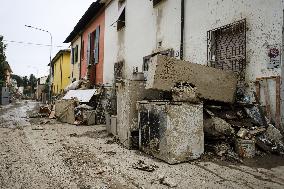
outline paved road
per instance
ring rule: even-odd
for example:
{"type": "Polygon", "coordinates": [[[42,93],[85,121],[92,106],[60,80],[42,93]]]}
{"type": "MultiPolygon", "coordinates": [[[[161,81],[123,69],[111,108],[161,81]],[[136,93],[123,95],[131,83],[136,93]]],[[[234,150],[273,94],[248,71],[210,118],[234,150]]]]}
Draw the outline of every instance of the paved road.
{"type": "Polygon", "coordinates": [[[94,126],[90,127],[76,126],[58,123],[54,120],[40,119],[27,119],[27,112],[35,108],[38,104],[28,101],[9,106],[5,108],[0,108],[0,188],[6,189],[23,188],[74,188],[87,189],[96,188],[101,189],[114,188],[118,189],[139,188],[168,188],[171,186],[182,189],[187,188],[284,188],[284,162],[282,157],[265,157],[251,160],[245,164],[236,164],[225,162],[218,160],[202,160],[176,165],[169,165],[135,150],[127,150],[116,143],[115,139],[107,135],[104,126],[94,126]],[[152,172],[146,172],[138,169],[134,169],[133,165],[139,161],[143,161],[147,165],[155,165],[156,169],[152,172]]]}

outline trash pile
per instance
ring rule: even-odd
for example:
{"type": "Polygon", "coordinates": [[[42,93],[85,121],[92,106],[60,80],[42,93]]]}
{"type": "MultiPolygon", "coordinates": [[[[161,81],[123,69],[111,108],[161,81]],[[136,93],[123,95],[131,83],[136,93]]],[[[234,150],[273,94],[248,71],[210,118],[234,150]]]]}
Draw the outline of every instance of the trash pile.
{"type": "Polygon", "coordinates": [[[104,96],[99,88],[95,89],[90,89],[89,82],[85,80],[79,80],[81,81],[76,81],[71,84],[64,90],[64,94],[60,94],[54,98],[54,103],[51,105],[45,105],[40,107],[39,112],[33,113],[30,117],[34,118],[43,117],[48,117],[51,119],[57,119],[62,122],[77,125],[86,125],[105,124],[105,120],[103,108],[101,104],[101,100],[104,96]]]}
{"type": "Polygon", "coordinates": [[[253,104],[246,104],[236,103],[233,105],[204,105],[204,123],[205,145],[205,151],[213,153],[222,159],[238,161],[241,162],[241,158],[251,158],[262,153],[272,153],[282,155],[284,155],[284,149],[283,136],[279,130],[272,124],[268,121],[260,107],[260,106],[253,104]]]}

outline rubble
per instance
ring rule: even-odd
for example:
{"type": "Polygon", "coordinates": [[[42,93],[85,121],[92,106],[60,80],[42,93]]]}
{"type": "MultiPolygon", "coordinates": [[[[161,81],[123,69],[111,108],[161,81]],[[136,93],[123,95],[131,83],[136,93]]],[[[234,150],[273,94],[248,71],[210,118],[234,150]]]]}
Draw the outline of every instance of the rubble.
{"type": "Polygon", "coordinates": [[[252,120],[254,124],[259,125],[263,125],[264,127],[265,123],[263,121],[262,116],[259,109],[257,108],[259,107],[254,106],[249,108],[246,107],[244,108],[247,114],[252,120]]]}
{"type": "Polygon", "coordinates": [[[243,128],[241,128],[237,133],[236,135],[240,138],[244,139],[247,135],[249,133],[247,129],[243,128]]]}
{"type": "Polygon", "coordinates": [[[182,81],[188,83],[192,87],[196,88],[196,93],[199,98],[218,101],[225,102],[233,102],[235,98],[237,79],[236,75],[232,72],[222,70],[213,68],[198,64],[194,64],[189,62],[165,56],[157,55],[151,59],[151,63],[149,64],[149,68],[146,85],[146,89],[153,89],[165,91],[171,91],[176,85],[178,83],[182,81]]]}
{"type": "Polygon", "coordinates": [[[265,133],[265,134],[267,137],[267,139],[278,143],[283,142],[283,136],[280,131],[271,124],[269,124],[269,125],[265,133]]]}
{"type": "Polygon", "coordinates": [[[198,98],[197,91],[196,87],[192,86],[190,83],[184,82],[179,82],[181,83],[177,83],[175,87],[173,87],[171,91],[172,93],[172,100],[175,101],[193,102],[196,102],[194,103],[201,101],[198,98]]]}
{"type": "Polygon", "coordinates": [[[178,185],[175,181],[175,180],[165,176],[160,176],[159,181],[160,184],[167,186],[171,188],[174,188],[178,186],[178,185]]]}
{"type": "Polygon", "coordinates": [[[152,172],[154,171],[159,167],[153,164],[151,165],[147,165],[144,161],[140,160],[139,161],[133,164],[132,166],[134,169],[138,169],[143,171],[152,172]]]}
{"type": "Polygon", "coordinates": [[[50,114],[51,112],[51,110],[48,105],[46,106],[41,106],[39,110],[39,113],[42,114],[50,114]]]}
{"type": "Polygon", "coordinates": [[[228,123],[224,120],[220,118],[216,117],[211,117],[213,118],[205,119],[204,122],[204,131],[207,136],[218,137],[232,136],[234,134],[234,130],[229,123],[228,123]]]}
{"type": "Polygon", "coordinates": [[[254,157],[256,152],[255,145],[255,141],[253,140],[247,140],[241,139],[237,139],[235,143],[235,147],[236,151],[240,157],[245,158],[250,158],[254,157]]]}

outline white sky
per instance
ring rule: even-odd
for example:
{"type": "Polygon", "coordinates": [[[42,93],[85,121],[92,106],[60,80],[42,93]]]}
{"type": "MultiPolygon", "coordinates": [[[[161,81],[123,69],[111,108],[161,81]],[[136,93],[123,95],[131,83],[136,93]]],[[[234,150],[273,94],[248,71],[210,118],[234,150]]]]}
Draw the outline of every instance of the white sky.
{"type": "MultiPolygon", "coordinates": [[[[29,25],[48,30],[53,34],[53,45],[52,57],[56,54],[58,50],[69,47],[69,44],[63,44],[63,42],[72,30],[82,16],[94,0],[0,0],[0,35],[3,35],[5,40],[12,41],[19,41],[50,45],[50,38],[48,33],[43,32],[27,28],[23,25],[29,25]],[[54,46],[65,46],[60,48],[54,46]]],[[[50,49],[51,48],[47,47],[6,42],[8,45],[6,52],[7,59],[14,73],[22,76],[29,75],[32,73],[38,77],[43,76],[48,74],[48,68],[50,49]]]]}

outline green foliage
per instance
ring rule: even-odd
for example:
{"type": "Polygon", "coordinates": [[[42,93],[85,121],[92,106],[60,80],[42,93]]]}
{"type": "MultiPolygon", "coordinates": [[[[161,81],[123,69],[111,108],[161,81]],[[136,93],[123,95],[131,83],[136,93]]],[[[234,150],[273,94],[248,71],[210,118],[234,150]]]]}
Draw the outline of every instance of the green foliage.
{"type": "Polygon", "coordinates": [[[3,41],[3,36],[0,35],[0,87],[3,84],[5,79],[4,75],[5,65],[7,64],[6,60],[5,49],[6,51],[6,46],[3,41]]]}
{"type": "Polygon", "coordinates": [[[28,77],[27,79],[27,76],[24,76],[23,79],[23,85],[25,89],[28,85],[29,83],[28,77]]]}
{"type": "Polygon", "coordinates": [[[11,75],[12,79],[15,79],[17,82],[17,87],[21,87],[25,85],[23,85],[24,81],[23,83],[23,78],[20,76],[13,74],[12,73],[12,77],[11,75]]]}
{"type": "Polygon", "coordinates": [[[37,85],[37,79],[32,73],[29,78],[29,86],[31,86],[31,89],[34,90],[34,89],[37,85]]]}

